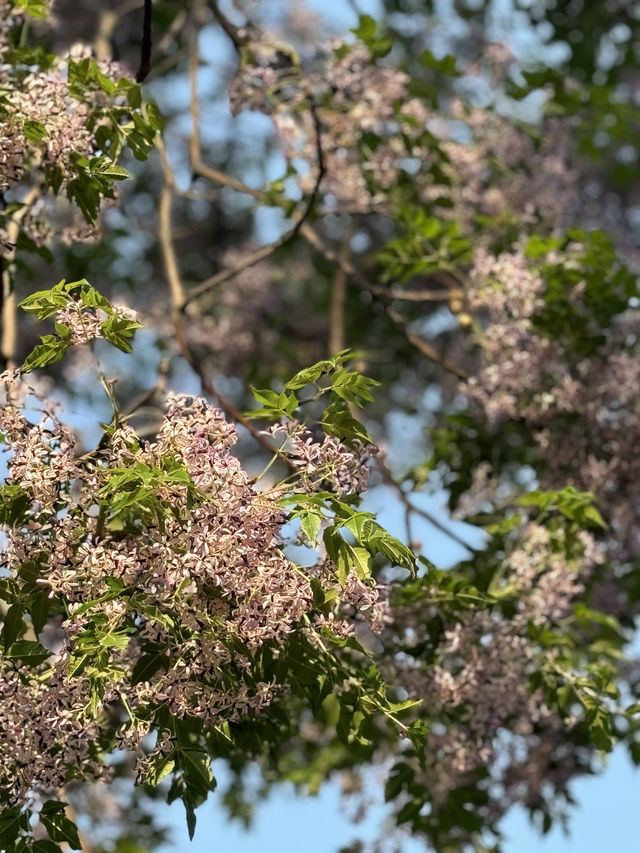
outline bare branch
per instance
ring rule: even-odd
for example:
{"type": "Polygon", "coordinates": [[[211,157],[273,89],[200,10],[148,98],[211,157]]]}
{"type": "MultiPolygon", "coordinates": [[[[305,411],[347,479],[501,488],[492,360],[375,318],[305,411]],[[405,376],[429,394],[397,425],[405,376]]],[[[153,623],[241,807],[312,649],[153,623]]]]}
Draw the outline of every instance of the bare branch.
{"type": "Polygon", "coordinates": [[[244,270],[253,266],[268,257],[290,239],[290,231],[280,239],[258,250],[242,259],[234,265],[226,268],[206,279],[190,290],[183,300],[180,307],[182,311],[194,300],[205,293],[221,285],[236,276],[244,270]]]}
{"type": "Polygon", "coordinates": [[[330,327],[328,347],[328,355],[330,356],[345,349],[344,320],[344,309],[346,298],[348,278],[343,265],[348,261],[351,242],[356,226],[353,220],[346,234],[339,254],[340,264],[336,267],[331,294],[330,315],[330,327]]]}
{"type": "MultiPolygon", "coordinates": [[[[466,542],[448,527],[426,510],[415,506],[408,498],[400,483],[395,480],[390,469],[381,454],[376,455],[376,463],[385,484],[393,488],[397,495],[405,510],[405,522],[408,536],[411,537],[411,531],[410,516],[415,513],[424,519],[455,542],[469,551],[474,552],[476,549],[466,542]]],[[[412,544],[410,540],[408,543],[411,548],[412,544]]]]}
{"type": "Polygon", "coordinates": [[[390,304],[385,304],[385,311],[394,324],[412,346],[432,361],[438,364],[446,370],[454,374],[463,380],[469,380],[469,374],[466,370],[442,356],[424,339],[410,331],[404,317],[390,304]]]}
{"type": "MultiPolygon", "coordinates": [[[[210,277],[192,289],[180,304],[180,310],[184,310],[188,304],[201,295],[229,280],[242,271],[259,262],[295,238],[305,223],[313,208],[325,173],[325,164],[322,145],[321,126],[315,103],[310,95],[310,112],[314,123],[317,164],[317,174],[313,189],[308,198],[303,210],[295,218],[294,226],[274,242],[266,246],[229,268],[210,277]]],[[[189,144],[190,163],[195,174],[199,174],[219,182],[223,174],[204,166],[200,160],[199,106],[197,90],[197,75],[198,59],[197,38],[192,38],[189,49],[190,109],[192,121],[192,133],[189,144]]],[[[244,185],[225,175],[226,185],[243,192],[251,189],[244,185]]],[[[265,198],[263,191],[249,191],[255,198],[265,198]]]]}
{"type": "Polygon", "coordinates": [[[277,453],[287,462],[287,457],[279,452],[242,412],[215,388],[205,372],[202,364],[190,348],[184,333],[181,309],[184,303],[184,288],[181,278],[171,231],[171,214],[174,180],[163,143],[159,142],[159,148],[163,164],[164,178],[159,207],[159,240],[173,307],[172,313],[178,346],[182,356],[198,376],[204,391],[217,400],[221,408],[237,422],[244,426],[254,439],[270,453],[277,453]]]}
{"type": "MultiPolygon", "coordinates": [[[[17,322],[16,313],[17,303],[13,285],[11,268],[12,264],[12,258],[5,258],[2,263],[2,325],[1,354],[5,367],[11,367],[15,366],[17,343],[17,322]]],[[[22,221],[40,195],[41,189],[37,186],[31,188],[25,197],[20,208],[13,213],[6,226],[7,242],[14,246],[18,241],[22,221]]]]}
{"type": "Polygon", "coordinates": [[[152,0],[144,0],[144,8],[143,27],[141,49],[141,59],[139,68],[135,76],[136,82],[140,83],[144,81],[149,73],[151,60],[152,38],[152,0]]]}
{"type": "Polygon", "coordinates": [[[158,145],[162,160],[164,180],[160,196],[158,216],[159,236],[165,271],[171,294],[173,306],[181,306],[184,300],[184,290],[180,275],[171,233],[171,218],[172,196],[175,182],[163,142],[159,140],[158,145]]]}
{"type": "Polygon", "coordinates": [[[246,39],[241,30],[233,24],[229,20],[221,11],[216,0],[209,0],[209,5],[215,18],[221,27],[233,43],[235,49],[239,53],[245,43],[246,39]]]}

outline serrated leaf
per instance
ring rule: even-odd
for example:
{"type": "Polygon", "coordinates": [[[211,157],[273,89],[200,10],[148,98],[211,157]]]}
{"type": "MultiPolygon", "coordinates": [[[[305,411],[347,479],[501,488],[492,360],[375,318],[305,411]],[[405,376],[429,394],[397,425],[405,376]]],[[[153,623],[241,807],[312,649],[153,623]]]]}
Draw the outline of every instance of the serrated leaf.
{"type": "Polygon", "coordinates": [[[69,345],[68,340],[62,340],[56,336],[52,335],[41,336],[41,344],[37,345],[27,357],[21,367],[21,372],[28,373],[34,369],[43,367],[60,361],[65,355],[69,345]]]}
{"type": "Polygon", "coordinates": [[[109,318],[100,324],[101,331],[104,338],[106,340],[120,350],[126,353],[132,352],[132,347],[130,342],[137,330],[143,327],[139,322],[116,315],[109,318]]]}
{"type": "Polygon", "coordinates": [[[182,770],[184,780],[188,790],[192,796],[200,797],[204,800],[215,786],[215,779],[212,772],[210,758],[206,752],[199,749],[181,748],[179,752],[180,756],[180,766],[182,770]]]}
{"type": "Polygon", "coordinates": [[[301,524],[301,528],[303,532],[312,546],[315,546],[319,530],[324,516],[320,513],[312,512],[305,512],[300,515],[301,524]]]}
{"type": "Polygon", "coordinates": [[[157,787],[175,768],[175,759],[173,753],[156,757],[151,766],[144,781],[147,784],[153,787],[157,787]]]}

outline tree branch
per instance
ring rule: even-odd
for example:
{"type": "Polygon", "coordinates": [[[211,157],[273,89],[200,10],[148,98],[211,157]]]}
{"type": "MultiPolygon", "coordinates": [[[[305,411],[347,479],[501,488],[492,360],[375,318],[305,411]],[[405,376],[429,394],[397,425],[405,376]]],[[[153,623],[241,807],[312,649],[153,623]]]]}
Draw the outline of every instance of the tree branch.
{"type": "Polygon", "coordinates": [[[140,83],[144,81],[149,73],[151,60],[152,36],[152,30],[151,26],[152,18],[152,0],[144,0],[144,10],[140,65],[135,77],[136,82],[140,83]]]}
{"type": "Polygon", "coordinates": [[[339,255],[341,263],[336,269],[331,292],[330,313],[330,324],[328,348],[328,355],[331,356],[345,349],[344,320],[344,309],[346,300],[348,277],[344,269],[344,263],[348,262],[351,240],[355,230],[355,224],[353,220],[343,240],[339,255]]]}
{"type": "MultiPolygon", "coordinates": [[[[199,285],[186,297],[188,302],[267,256],[299,234],[314,248],[360,287],[384,305],[386,313],[407,341],[425,357],[464,380],[470,377],[465,370],[442,356],[426,341],[409,330],[403,316],[390,305],[393,300],[403,298],[388,289],[368,281],[348,259],[341,258],[322,239],[306,220],[316,199],[325,168],[321,139],[321,129],[315,105],[312,101],[311,109],[316,135],[316,150],[318,161],[318,173],[314,188],[300,217],[292,229],[276,242],[248,258],[246,265],[238,264],[233,271],[222,271],[199,285]]],[[[223,185],[262,201],[267,200],[267,194],[262,190],[251,188],[243,182],[202,162],[199,129],[199,112],[196,81],[198,59],[197,44],[192,44],[190,50],[190,64],[191,112],[193,128],[189,149],[190,163],[193,174],[223,185]]],[[[432,292],[426,299],[423,291],[418,298],[413,291],[402,291],[405,297],[410,294],[406,301],[432,301],[432,292]]],[[[179,303],[182,309],[188,303],[179,303]]],[[[455,281],[451,273],[445,273],[455,281]]]]}
{"type": "Polygon", "coordinates": [[[159,207],[159,230],[158,237],[161,248],[165,272],[172,300],[172,313],[177,343],[182,356],[199,378],[203,390],[218,401],[221,408],[232,418],[246,429],[254,439],[270,453],[276,453],[287,462],[287,457],[279,452],[242,412],[215,388],[205,372],[202,364],[190,348],[184,333],[181,308],[184,302],[184,289],[181,278],[171,231],[171,218],[172,192],[174,185],[174,178],[163,143],[158,142],[163,166],[164,178],[159,207]]]}
{"type": "Polygon", "coordinates": [[[209,0],[209,5],[215,18],[223,30],[231,40],[238,54],[246,42],[246,38],[240,29],[233,24],[229,20],[221,11],[216,0],[209,0]]]}
{"type": "MultiPolygon", "coordinates": [[[[7,368],[14,367],[17,347],[17,322],[16,311],[17,305],[15,292],[13,286],[11,268],[13,259],[5,258],[2,262],[2,325],[1,352],[2,360],[7,368]]],[[[24,199],[21,206],[9,219],[6,227],[7,237],[7,242],[15,246],[19,239],[21,222],[28,213],[39,196],[42,189],[37,186],[30,189],[24,199]]]]}
{"type": "MultiPolygon", "coordinates": [[[[426,510],[416,507],[409,499],[399,483],[394,478],[386,462],[380,453],[376,455],[376,463],[385,484],[393,488],[405,509],[405,522],[407,531],[409,538],[411,532],[410,517],[412,513],[419,515],[444,534],[467,550],[473,553],[476,549],[470,545],[434,516],[426,510]]],[[[411,547],[411,542],[406,543],[411,547]]]]}

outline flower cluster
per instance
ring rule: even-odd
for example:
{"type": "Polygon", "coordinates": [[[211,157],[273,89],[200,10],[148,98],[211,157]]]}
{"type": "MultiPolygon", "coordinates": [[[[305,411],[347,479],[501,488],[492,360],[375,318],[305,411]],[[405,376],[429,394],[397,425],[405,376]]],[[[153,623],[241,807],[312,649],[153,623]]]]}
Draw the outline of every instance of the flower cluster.
{"type": "MultiPolygon", "coordinates": [[[[102,325],[110,315],[99,308],[95,309],[88,307],[78,299],[70,299],[66,306],[58,311],[55,316],[56,323],[66,327],[70,333],[70,342],[74,345],[84,345],[95,339],[103,337],[102,325]]],[[[125,306],[113,305],[111,316],[128,320],[135,321],[137,316],[136,312],[125,306]]]]}
{"type": "Polygon", "coordinates": [[[251,44],[252,61],[242,66],[232,83],[230,95],[233,113],[247,107],[268,113],[273,119],[286,158],[295,164],[303,160],[310,164],[310,170],[301,172],[298,182],[303,191],[310,192],[315,185],[320,146],[326,173],[321,188],[343,207],[365,211],[385,201],[387,191],[394,186],[408,159],[413,157],[426,162],[432,159],[423,142],[429,112],[420,100],[410,97],[407,88],[409,78],[404,72],[376,64],[367,47],[360,43],[349,46],[337,41],[320,50],[313,69],[301,70],[287,54],[263,36],[251,44]]]}
{"type": "MultiPolygon", "coordinates": [[[[101,202],[116,199],[114,183],[128,174],[114,165],[123,145],[129,141],[134,127],[126,123],[134,111],[127,97],[136,84],[124,77],[124,69],[114,62],[93,60],[89,47],[79,44],[73,45],[63,54],[48,54],[43,50],[37,62],[29,45],[20,43],[17,32],[24,31],[30,14],[41,16],[44,4],[20,4],[7,0],[0,9],[0,60],[7,51],[11,51],[11,62],[0,63],[0,88],[4,93],[0,101],[0,192],[15,191],[8,200],[28,204],[20,213],[21,231],[41,246],[56,233],[68,240],[85,239],[96,231],[101,202]],[[66,194],[72,206],[57,202],[66,194]]],[[[150,148],[158,124],[141,119],[135,132],[138,155],[144,157],[150,148]]],[[[0,228],[0,254],[6,254],[17,239],[0,228]]]]}
{"type": "MultiPolygon", "coordinates": [[[[513,534],[500,571],[504,580],[496,586],[495,594],[513,596],[513,608],[479,608],[456,614],[446,628],[435,650],[435,665],[397,663],[402,678],[414,695],[423,697],[433,718],[439,721],[428,735],[425,770],[415,769],[427,791],[435,814],[444,806],[451,792],[471,782],[477,773],[490,772],[489,782],[503,792],[491,801],[492,817],[502,814],[515,802],[538,803],[540,784],[555,779],[554,763],[572,728],[584,718],[579,714],[568,714],[565,719],[549,706],[541,689],[531,690],[531,679],[543,667],[552,667],[561,650],[542,646],[536,640],[537,629],[551,630],[573,615],[574,602],[582,596],[596,566],[604,560],[604,554],[590,534],[580,533],[577,545],[569,547],[568,538],[537,523],[527,521],[513,534]]],[[[423,613],[399,611],[392,631],[402,626],[412,643],[427,642],[424,626],[428,621],[423,613]]],[[[575,771],[572,765],[566,766],[567,778],[575,771]]]]}
{"type": "MultiPolygon", "coordinates": [[[[544,463],[539,473],[541,484],[551,489],[567,483],[594,494],[606,507],[612,530],[608,550],[618,559],[627,559],[640,553],[640,544],[632,521],[640,496],[637,489],[638,475],[633,448],[640,425],[638,421],[638,386],[640,376],[635,346],[639,325],[638,312],[634,308],[612,315],[610,329],[600,329],[588,310],[590,297],[585,293],[590,270],[582,265],[584,246],[574,242],[567,245],[561,257],[563,269],[576,279],[564,297],[567,309],[594,342],[589,353],[573,353],[570,320],[563,329],[563,334],[551,337],[540,324],[549,284],[521,250],[494,257],[480,249],[476,254],[470,278],[469,303],[478,314],[477,339],[482,352],[477,372],[462,390],[475,408],[493,425],[512,419],[523,419],[530,426],[544,463]]],[[[553,274],[553,266],[561,255],[551,251],[544,266],[553,274]]],[[[625,303],[614,289],[608,302],[625,303]]],[[[598,289],[607,286],[598,278],[598,289]]]]}
{"type": "Polygon", "coordinates": [[[510,216],[521,228],[542,223],[551,231],[561,231],[574,223],[580,203],[580,188],[579,173],[574,164],[575,160],[570,127],[561,119],[545,122],[541,143],[537,144],[531,132],[496,114],[493,110],[476,107],[469,108],[458,98],[451,101],[448,116],[441,118],[435,131],[442,140],[443,150],[449,162],[448,171],[451,181],[448,187],[426,187],[423,194],[427,201],[441,193],[453,201],[456,221],[471,225],[476,212],[493,217],[499,222],[507,222],[510,216]],[[457,138],[462,123],[470,139],[462,143],[457,138]]]}
{"type": "MultiPolygon", "coordinates": [[[[71,766],[96,779],[104,775],[92,746],[100,732],[119,724],[118,744],[140,754],[139,775],[142,779],[152,759],[144,755],[142,740],[157,727],[155,712],[163,708],[176,718],[197,718],[208,728],[240,721],[270,705],[287,690],[286,681],[264,677],[264,654],[278,658],[295,632],[313,638],[325,628],[338,637],[352,632],[353,613],[361,611],[371,625],[382,625],[384,607],[378,607],[378,588],[350,575],[342,588],[326,559],[317,570],[302,570],[287,557],[281,533],[286,517],[281,505],[282,488],[259,493],[232,451],[237,432],[220,411],[199,398],[173,394],[155,442],[142,443],[127,424],[115,428],[106,447],[78,458],[74,436],[46,409],[35,424],[21,408],[30,393],[15,373],[2,375],[7,400],[0,416],[0,429],[10,450],[7,495],[26,506],[5,530],[3,562],[12,584],[20,583],[25,565],[37,576],[34,594],[47,600],[59,635],[53,654],[34,669],[6,672],[2,704],[5,721],[0,769],[0,790],[11,788],[15,803],[23,804],[32,790],[51,790],[66,782],[71,766]],[[318,609],[310,581],[314,576],[333,589],[330,608],[318,609]]],[[[346,451],[331,445],[322,451],[327,461],[333,448],[340,473],[346,451]]],[[[364,488],[362,476],[346,468],[341,482],[352,476],[364,488]]],[[[162,752],[162,736],[153,757],[162,752]]]]}
{"type": "Polygon", "coordinates": [[[324,435],[321,441],[317,441],[309,430],[297,421],[292,420],[275,425],[269,430],[270,434],[277,435],[284,433],[288,439],[284,449],[292,463],[299,472],[301,487],[310,492],[322,488],[323,483],[329,483],[337,495],[359,494],[366,490],[369,476],[368,463],[372,453],[378,452],[375,447],[358,443],[355,448],[350,448],[332,435],[324,435]]]}
{"type": "MultiPolygon", "coordinates": [[[[469,106],[458,97],[452,97],[435,111],[409,93],[409,76],[398,69],[379,64],[367,46],[360,42],[349,45],[337,40],[317,50],[312,67],[301,67],[291,49],[263,33],[253,33],[244,60],[229,89],[232,114],[248,107],[271,115],[287,160],[299,171],[298,183],[304,192],[313,191],[321,148],[325,173],[321,188],[339,209],[365,212],[389,205],[389,191],[403,181],[410,181],[420,199],[467,228],[474,228],[477,213],[507,221],[510,217],[527,226],[542,221],[555,231],[571,225],[581,202],[570,127],[559,118],[546,123],[540,143],[527,128],[497,114],[493,109],[469,106]]],[[[503,57],[494,69],[508,59],[503,45],[493,45],[495,56],[503,57]]],[[[465,72],[473,78],[476,70],[470,65],[465,72]]]]}
{"type": "Polygon", "coordinates": [[[531,319],[544,306],[543,295],[546,283],[531,266],[522,249],[494,256],[479,248],[475,253],[467,296],[469,304],[481,320],[487,318],[479,337],[483,357],[481,365],[464,389],[467,397],[481,407],[489,421],[496,422],[519,414],[534,417],[547,410],[556,397],[566,366],[561,348],[553,341],[534,332],[531,319]]]}

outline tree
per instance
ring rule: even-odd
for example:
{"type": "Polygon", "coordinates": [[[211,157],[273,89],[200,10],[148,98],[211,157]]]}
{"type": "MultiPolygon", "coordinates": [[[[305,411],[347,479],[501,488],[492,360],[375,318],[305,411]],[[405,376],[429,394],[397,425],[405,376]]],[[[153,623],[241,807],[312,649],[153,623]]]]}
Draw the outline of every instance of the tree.
{"type": "Polygon", "coordinates": [[[222,796],[230,814],[248,820],[252,805],[244,770],[257,763],[266,789],[287,779],[310,791],[337,775],[356,799],[366,775],[379,768],[396,829],[379,842],[390,849],[409,831],[434,851],[500,849],[500,817],[521,803],[544,832],[568,813],[570,780],[599,769],[601,755],[622,742],[639,762],[637,666],[627,654],[640,599],[637,552],[638,288],[634,195],[638,21],[632,5],[526,4],[509,10],[521,32],[549,34],[528,54],[501,41],[492,4],[455,4],[457,26],[448,37],[430,3],[387,2],[380,20],[361,14],[345,38],[318,38],[322,24],[297,5],[156,2],[152,63],[145,85],[141,62],[142,1],[104,11],[102,4],[1,0],[0,137],[3,399],[0,428],[7,469],[2,489],[0,843],[6,851],[152,850],[163,834],[150,812],[153,801],[182,799],[191,835],[198,807],[215,788],[210,759],[225,758],[234,780],[222,796]],[[387,489],[406,516],[405,537],[394,537],[361,502],[368,486],[387,489]],[[430,542],[416,542],[415,520],[440,527],[460,548],[456,566],[438,569],[430,542]],[[446,492],[451,518],[443,524],[421,507],[420,493],[446,492]],[[105,796],[122,815],[117,831],[103,822],[105,796]],[[412,446],[393,424],[401,417],[420,431],[412,446]]]}

